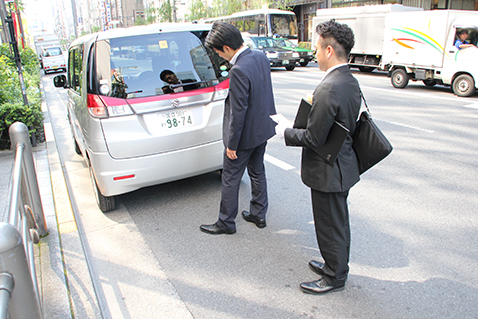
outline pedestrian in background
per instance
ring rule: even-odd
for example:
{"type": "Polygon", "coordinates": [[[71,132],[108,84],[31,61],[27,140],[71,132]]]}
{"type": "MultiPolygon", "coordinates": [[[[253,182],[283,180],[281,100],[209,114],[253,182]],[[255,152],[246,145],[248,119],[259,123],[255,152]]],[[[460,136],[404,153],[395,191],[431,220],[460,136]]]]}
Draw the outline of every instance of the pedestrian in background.
{"type": "Polygon", "coordinates": [[[350,72],[347,64],[348,56],[354,44],[354,33],[347,25],[330,20],[319,24],[316,30],[319,36],[316,47],[316,54],[319,67],[322,71],[326,71],[324,78],[314,91],[311,110],[309,114],[306,129],[286,128],[283,133],[287,146],[303,146],[302,154],[301,175],[303,183],[311,188],[312,205],[317,239],[319,247],[324,263],[313,260],[309,262],[309,267],[320,276],[318,280],[310,282],[305,282],[300,285],[304,293],[321,294],[331,291],[343,289],[349,272],[350,231],[347,198],[351,187],[359,181],[359,173],[357,159],[352,146],[352,139],[361,105],[361,99],[359,85],[357,81],[350,72]],[[335,120],[351,130],[332,166],[328,164],[311,148],[321,147],[325,142],[335,120]]]}
{"type": "Polygon", "coordinates": [[[213,224],[200,226],[200,230],[209,234],[234,234],[236,230],[235,219],[238,213],[238,205],[239,187],[246,167],[251,181],[251,198],[249,211],[243,211],[242,215],[245,220],[253,223],[260,228],[266,227],[266,214],[268,207],[267,187],[264,163],[264,156],[267,140],[275,135],[275,124],[269,116],[276,113],[273,95],[269,61],[262,52],[253,51],[244,45],[242,36],[237,28],[229,24],[215,22],[206,40],[206,45],[233,65],[229,72],[230,80],[229,92],[225,104],[223,127],[223,141],[225,148],[223,163],[222,184],[222,190],[218,221],[213,224]]]}

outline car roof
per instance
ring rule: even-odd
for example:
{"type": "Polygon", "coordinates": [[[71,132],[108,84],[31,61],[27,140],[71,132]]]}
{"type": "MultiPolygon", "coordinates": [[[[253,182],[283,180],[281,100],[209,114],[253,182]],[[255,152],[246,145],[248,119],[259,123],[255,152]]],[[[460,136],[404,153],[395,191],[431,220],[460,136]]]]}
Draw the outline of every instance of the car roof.
{"type": "Polygon", "coordinates": [[[95,38],[98,40],[103,40],[108,39],[142,35],[147,34],[163,33],[187,31],[208,31],[212,28],[211,24],[183,23],[163,23],[161,24],[154,24],[143,26],[134,26],[126,28],[118,28],[100,32],[83,36],[75,40],[72,44],[72,46],[81,43],[87,42],[95,38]]]}

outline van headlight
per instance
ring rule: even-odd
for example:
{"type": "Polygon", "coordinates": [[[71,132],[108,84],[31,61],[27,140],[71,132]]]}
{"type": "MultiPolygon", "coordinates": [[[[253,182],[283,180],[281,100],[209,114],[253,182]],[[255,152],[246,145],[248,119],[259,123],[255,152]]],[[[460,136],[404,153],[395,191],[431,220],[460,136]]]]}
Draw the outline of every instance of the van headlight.
{"type": "Polygon", "coordinates": [[[293,52],[292,57],[297,58],[299,58],[299,53],[297,52],[293,52]]]}
{"type": "Polygon", "coordinates": [[[274,51],[270,51],[272,52],[266,52],[266,56],[269,58],[278,58],[278,53],[274,51]]]}

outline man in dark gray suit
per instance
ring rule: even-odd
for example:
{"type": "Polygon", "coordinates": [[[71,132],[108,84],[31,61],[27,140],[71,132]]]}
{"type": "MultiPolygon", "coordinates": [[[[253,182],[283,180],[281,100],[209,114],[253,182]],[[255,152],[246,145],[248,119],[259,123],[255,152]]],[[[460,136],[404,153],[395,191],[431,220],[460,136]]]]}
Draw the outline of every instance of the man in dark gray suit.
{"type": "Polygon", "coordinates": [[[252,189],[251,193],[250,210],[242,212],[243,218],[261,228],[266,227],[266,213],[268,208],[267,187],[264,163],[264,156],[267,140],[275,135],[275,124],[269,116],[276,114],[272,88],[269,62],[264,53],[250,50],[243,43],[243,39],[238,29],[230,24],[222,23],[215,23],[206,39],[206,45],[212,49],[221,57],[231,62],[229,93],[225,103],[223,126],[223,140],[225,147],[225,151],[223,163],[222,190],[219,217],[216,223],[209,225],[201,225],[200,230],[209,234],[234,234],[236,230],[235,218],[238,212],[238,197],[240,183],[246,167],[250,178],[252,189]]]}
{"type": "Polygon", "coordinates": [[[302,156],[301,175],[303,183],[311,188],[313,212],[318,245],[325,263],[312,260],[309,264],[310,268],[320,276],[319,280],[300,284],[302,289],[305,293],[322,294],[330,291],[343,289],[348,275],[349,267],[350,231],[347,199],[350,188],[359,181],[359,173],[356,156],[352,147],[352,137],[360,109],[361,101],[360,90],[357,80],[351,75],[347,63],[347,58],[354,44],[354,36],[352,30],[346,25],[331,20],[317,25],[318,40],[316,48],[317,61],[321,70],[326,71],[324,78],[314,92],[312,106],[309,116],[306,129],[298,129],[286,128],[284,134],[286,146],[303,146],[302,156]],[[332,165],[327,164],[313,149],[324,144],[334,121],[341,123],[350,130],[350,135],[346,139],[335,161],[332,165]]]}

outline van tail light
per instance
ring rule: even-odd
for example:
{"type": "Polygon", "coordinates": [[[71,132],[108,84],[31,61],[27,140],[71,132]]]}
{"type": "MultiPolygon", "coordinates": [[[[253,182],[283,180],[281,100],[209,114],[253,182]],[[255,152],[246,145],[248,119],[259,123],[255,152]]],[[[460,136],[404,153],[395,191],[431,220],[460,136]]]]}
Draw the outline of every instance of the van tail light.
{"type": "Polygon", "coordinates": [[[226,99],[227,95],[228,95],[229,85],[229,79],[227,79],[213,87],[215,88],[215,89],[213,101],[218,101],[226,99]]]}
{"type": "Polygon", "coordinates": [[[87,94],[87,107],[89,112],[91,116],[98,118],[107,118],[108,116],[107,110],[105,105],[99,96],[95,94],[87,94]]]}
{"type": "Polygon", "coordinates": [[[123,116],[130,115],[134,114],[131,108],[127,102],[123,99],[97,95],[95,94],[88,94],[87,100],[89,113],[94,117],[99,118],[103,118],[123,116]]]}

